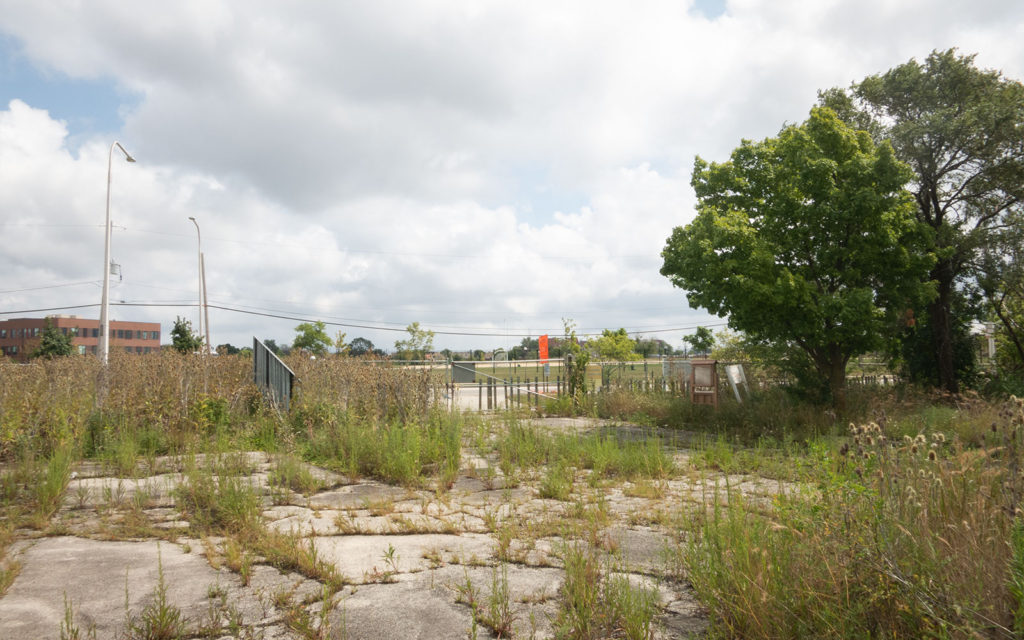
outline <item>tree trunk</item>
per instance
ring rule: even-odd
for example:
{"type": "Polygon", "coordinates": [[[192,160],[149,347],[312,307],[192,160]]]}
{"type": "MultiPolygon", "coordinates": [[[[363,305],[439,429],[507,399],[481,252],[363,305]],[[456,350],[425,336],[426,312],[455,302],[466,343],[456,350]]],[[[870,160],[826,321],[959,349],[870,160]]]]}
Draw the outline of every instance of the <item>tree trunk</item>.
{"type": "Polygon", "coordinates": [[[829,382],[833,406],[837,413],[841,413],[845,411],[846,407],[846,359],[840,356],[836,356],[830,364],[829,378],[829,382]]]}
{"type": "Polygon", "coordinates": [[[935,301],[929,305],[929,321],[932,333],[934,350],[936,359],[939,387],[953,394],[959,393],[959,385],[954,365],[953,351],[952,306],[954,279],[952,261],[942,259],[934,268],[931,275],[938,284],[938,295],[935,301]]]}
{"type": "Polygon", "coordinates": [[[831,345],[824,354],[820,351],[815,355],[811,355],[818,373],[827,379],[834,409],[838,413],[844,412],[846,408],[846,370],[848,359],[842,352],[838,345],[831,345]]]}
{"type": "Polygon", "coordinates": [[[1024,366],[1024,343],[1022,343],[1021,337],[1016,330],[1013,322],[1010,317],[1001,311],[1001,305],[993,305],[997,316],[1002,323],[1006,332],[1007,336],[1016,349],[1020,361],[1024,366]]]}

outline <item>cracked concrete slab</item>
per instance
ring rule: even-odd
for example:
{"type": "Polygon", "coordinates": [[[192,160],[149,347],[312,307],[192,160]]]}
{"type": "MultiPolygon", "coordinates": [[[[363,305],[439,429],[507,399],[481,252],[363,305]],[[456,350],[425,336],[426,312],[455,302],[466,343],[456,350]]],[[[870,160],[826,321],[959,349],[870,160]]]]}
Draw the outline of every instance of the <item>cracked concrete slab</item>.
{"type": "Polygon", "coordinates": [[[358,535],[319,537],[312,539],[319,556],[331,562],[350,580],[372,582],[379,579],[379,575],[391,571],[402,573],[425,571],[438,562],[459,563],[488,562],[492,557],[495,546],[495,540],[486,534],[466,534],[459,535],[431,534],[397,535],[358,535]]]}
{"type": "MultiPolygon", "coordinates": [[[[181,611],[192,629],[196,629],[202,617],[209,609],[209,586],[221,584],[225,589],[237,591],[239,579],[228,571],[214,571],[202,556],[183,552],[181,545],[153,542],[104,542],[72,537],[54,537],[40,540],[20,553],[21,572],[0,602],[0,637],[10,640],[34,640],[57,637],[65,614],[65,595],[73,610],[75,623],[83,630],[95,626],[98,637],[112,637],[125,626],[127,597],[128,609],[137,616],[153,601],[162,568],[167,600],[181,611]]],[[[245,603],[244,607],[251,616],[255,615],[255,603],[245,603]]]]}
{"type": "MultiPolygon", "coordinates": [[[[665,550],[673,545],[682,513],[724,494],[725,486],[756,501],[790,489],[778,481],[690,468],[687,452],[671,451],[680,473],[669,479],[631,481],[598,477],[578,468],[571,500],[539,499],[543,467],[517,469],[514,487],[497,471],[493,452],[464,452],[463,469],[448,492],[400,487],[373,480],[355,480],[301,462],[326,488],[307,496],[268,487],[276,458],[261,452],[141,461],[136,469],[158,471],[149,477],[111,478],[101,464],[83,464],[67,490],[49,531],[78,535],[41,539],[42,532],[23,531],[7,552],[22,561],[22,571],[0,602],[0,639],[57,638],[64,611],[63,594],[66,589],[81,629],[96,622],[99,637],[112,637],[124,623],[124,578],[129,573],[129,607],[137,614],[151,601],[157,581],[157,536],[178,541],[159,545],[170,600],[186,614],[194,633],[207,615],[225,621],[230,606],[267,640],[298,637],[285,626],[285,607],[301,607],[314,616],[323,585],[314,580],[276,570],[254,555],[245,586],[239,573],[210,567],[225,561],[220,539],[186,540],[188,524],[174,505],[174,492],[188,463],[238,476],[264,496],[263,521],[268,529],[310,539],[317,554],[356,584],[345,587],[329,617],[336,636],[344,629],[348,638],[464,638],[473,625],[466,589],[473,588],[478,603],[487,602],[496,579],[508,580],[516,637],[551,637],[564,573],[560,556],[567,539],[588,540],[604,553],[618,553],[612,564],[636,585],[657,586],[661,595],[660,639],[702,633],[706,622],[687,584],[678,582],[678,569],[667,568],[665,550]],[[122,541],[87,540],[88,536],[122,541]]],[[[624,438],[649,437],[651,432],[587,419],[543,420],[544,427],[566,431],[597,432],[624,438]]]]}

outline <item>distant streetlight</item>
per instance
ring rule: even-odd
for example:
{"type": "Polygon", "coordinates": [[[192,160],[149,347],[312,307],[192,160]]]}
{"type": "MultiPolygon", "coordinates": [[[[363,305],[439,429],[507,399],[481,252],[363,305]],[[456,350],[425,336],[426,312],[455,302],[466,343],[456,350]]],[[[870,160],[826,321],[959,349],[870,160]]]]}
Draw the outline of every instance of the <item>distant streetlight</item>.
{"type": "Polygon", "coordinates": [[[115,147],[123,153],[127,161],[134,163],[135,159],[131,156],[119,142],[115,141],[111,146],[108,158],[108,175],[106,201],[105,241],[102,294],[100,318],[100,355],[104,365],[108,364],[109,350],[109,285],[111,266],[110,248],[112,227],[110,213],[110,199],[112,168],[112,158],[115,147]]]}
{"type": "Polygon", "coordinates": [[[198,304],[199,320],[197,329],[197,333],[201,336],[203,335],[203,291],[202,268],[201,234],[199,225],[195,217],[189,215],[189,219],[195,225],[197,232],[197,242],[198,246],[197,253],[197,266],[198,288],[198,304]]]}
{"type": "Polygon", "coordinates": [[[200,336],[204,335],[203,329],[205,325],[205,338],[206,344],[203,350],[203,354],[208,351],[213,352],[210,348],[210,333],[205,282],[205,270],[204,257],[201,248],[201,235],[200,228],[197,221],[194,216],[189,216],[189,220],[191,220],[195,226],[197,231],[198,253],[199,295],[199,321],[198,332],[200,336]]]}

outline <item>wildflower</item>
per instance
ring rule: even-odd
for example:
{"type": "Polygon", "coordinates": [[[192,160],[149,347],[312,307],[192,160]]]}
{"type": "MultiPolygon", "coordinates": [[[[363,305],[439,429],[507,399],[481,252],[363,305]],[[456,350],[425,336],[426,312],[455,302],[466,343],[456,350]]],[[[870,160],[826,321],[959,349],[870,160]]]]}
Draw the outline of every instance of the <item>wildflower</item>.
{"type": "Polygon", "coordinates": [[[875,445],[875,440],[873,437],[869,436],[867,438],[867,443],[870,447],[875,445]]]}
{"type": "Polygon", "coordinates": [[[918,448],[916,442],[911,448],[911,452],[912,454],[916,454],[918,452],[918,448]]]}
{"type": "Polygon", "coordinates": [[[991,424],[990,429],[995,434],[998,430],[997,424],[994,420],[991,424]]]}
{"type": "Polygon", "coordinates": [[[941,443],[945,443],[946,439],[944,434],[942,432],[938,432],[932,434],[933,439],[937,442],[941,443]]]}
{"type": "Polygon", "coordinates": [[[859,435],[855,435],[853,438],[854,445],[855,444],[860,444],[860,439],[859,435]]]}
{"type": "Polygon", "coordinates": [[[926,440],[925,436],[923,434],[919,434],[915,437],[914,442],[920,444],[925,444],[926,440]]]}
{"type": "Polygon", "coordinates": [[[858,432],[858,428],[853,422],[849,423],[849,431],[853,434],[857,434],[858,432]]]}
{"type": "Polygon", "coordinates": [[[904,441],[909,444],[913,442],[913,439],[908,435],[904,435],[904,441]]]}
{"type": "Polygon", "coordinates": [[[935,461],[937,458],[936,452],[934,450],[930,450],[928,455],[928,459],[931,461],[935,461]]]}

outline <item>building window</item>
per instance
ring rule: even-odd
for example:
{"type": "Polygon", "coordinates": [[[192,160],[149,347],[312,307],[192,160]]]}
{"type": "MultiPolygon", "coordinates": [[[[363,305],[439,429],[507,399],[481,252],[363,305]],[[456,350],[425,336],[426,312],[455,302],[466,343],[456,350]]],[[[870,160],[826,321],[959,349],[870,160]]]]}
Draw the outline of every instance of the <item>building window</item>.
{"type": "Polygon", "coordinates": [[[86,351],[86,346],[84,345],[78,345],[78,347],[77,347],[79,355],[85,355],[86,351]]]}
{"type": "Polygon", "coordinates": [[[9,354],[14,355],[18,353],[18,346],[14,345],[16,346],[11,346],[10,349],[9,354]]]}
{"type": "Polygon", "coordinates": [[[0,338],[6,338],[7,336],[7,330],[5,329],[0,329],[0,338]]]}
{"type": "Polygon", "coordinates": [[[91,330],[91,337],[94,338],[98,338],[99,336],[99,328],[95,328],[91,330]]]}
{"type": "Polygon", "coordinates": [[[79,332],[79,328],[77,327],[72,327],[70,330],[71,335],[75,337],[77,337],[79,332]]]}
{"type": "Polygon", "coordinates": [[[131,353],[132,351],[132,347],[128,346],[127,346],[123,348],[126,353],[131,353]]]}

